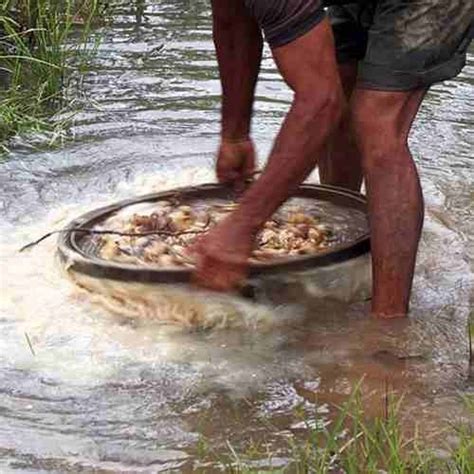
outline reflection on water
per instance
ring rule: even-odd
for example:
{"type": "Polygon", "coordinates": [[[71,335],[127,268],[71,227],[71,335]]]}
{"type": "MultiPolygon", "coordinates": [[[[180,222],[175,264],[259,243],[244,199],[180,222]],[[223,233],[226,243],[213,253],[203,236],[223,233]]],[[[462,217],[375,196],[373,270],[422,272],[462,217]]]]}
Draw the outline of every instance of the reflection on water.
{"type": "MultiPolygon", "coordinates": [[[[207,304],[220,314],[233,307],[250,320],[261,318],[275,323],[262,330],[235,328],[224,331],[192,332],[166,327],[149,318],[131,318],[104,310],[66,277],[54,257],[55,241],[45,242],[28,253],[18,254],[15,250],[42,233],[61,226],[84,211],[133,195],[212,180],[213,153],[219,126],[219,87],[214,58],[207,1],[140,1],[136,8],[120,10],[100,49],[97,66],[86,79],[87,109],[80,115],[74,128],[75,141],[57,151],[34,151],[21,142],[0,166],[2,194],[1,211],[0,414],[0,470],[25,472],[52,471],[149,472],[192,468],[200,432],[219,450],[228,438],[238,448],[250,438],[267,440],[279,453],[289,434],[298,432],[296,406],[329,420],[333,403],[339,403],[365,373],[364,389],[374,413],[381,408],[382,395],[387,386],[406,393],[404,417],[408,420],[415,414],[427,431],[438,428],[443,418],[453,419],[461,411],[455,392],[464,389],[467,370],[467,339],[465,331],[473,285],[473,196],[472,137],[474,62],[472,55],[460,78],[432,88],[410,138],[423,180],[428,213],[417,267],[411,320],[379,323],[366,317],[366,302],[349,305],[319,297],[312,289],[312,279],[270,282],[258,305],[232,298],[224,303],[209,297],[207,304]],[[270,420],[277,429],[268,436],[263,420],[270,420]]],[[[257,94],[255,136],[263,160],[291,98],[266,51],[257,94]]]]}

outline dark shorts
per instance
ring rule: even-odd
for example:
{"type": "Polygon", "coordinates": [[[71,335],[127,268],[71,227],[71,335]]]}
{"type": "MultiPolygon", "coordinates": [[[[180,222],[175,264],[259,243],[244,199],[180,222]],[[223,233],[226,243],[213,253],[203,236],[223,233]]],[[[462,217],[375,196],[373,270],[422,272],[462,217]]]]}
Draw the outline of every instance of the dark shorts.
{"type": "Polygon", "coordinates": [[[263,30],[267,41],[272,49],[287,44],[308,32],[326,16],[321,0],[244,0],[245,5],[250,12],[256,19],[263,30]]]}
{"type": "MultiPolygon", "coordinates": [[[[339,62],[359,61],[358,86],[366,88],[384,90],[407,90],[427,87],[432,84],[456,76],[465,64],[466,52],[474,32],[474,0],[359,0],[352,3],[346,0],[325,0],[324,5],[333,28],[336,44],[336,53],[339,62]]],[[[247,6],[260,24],[271,47],[283,46],[306,33],[326,16],[320,0],[244,0],[247,6]]]]}

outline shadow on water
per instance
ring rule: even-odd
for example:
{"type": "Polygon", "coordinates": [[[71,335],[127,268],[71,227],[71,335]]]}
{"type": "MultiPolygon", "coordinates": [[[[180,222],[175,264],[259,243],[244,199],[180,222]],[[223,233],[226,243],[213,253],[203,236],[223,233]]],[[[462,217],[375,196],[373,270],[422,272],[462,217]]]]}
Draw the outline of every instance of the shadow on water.
{"type": "MultiPolygon", "coordinates": [[[[247,326],[218,331],[191,332],[164,326],[156,320],[106,311],[66,277],[54,257],[55,242],[49,241],[22,255],[15,252],[21,245],[90,209],[132,195],[213,180],[212,165],[219,125],[219,88],[210,30],[210,14],[207,2],[162,0],[119,9],[100,49],[96,67],[84,82],[89,106],[77,118],[73,131],[76,139],[58,151],[36,151],[20,141],[7,161],[1,163],[2,291],[0,321],[0,470],[75,472],[154,472],[171,469],[191,469],[200,433],[219,451],[229,439],[237,449],[251,439],[266,439],[278,453],[290,435],[303,429],[294,412],[299,409],[331,419],[332,404],[340,404],[361,377],[369,411],[383,410],[383,396],[388,388],[406,394],[402,418],[409,423],[416,416],[427,433],[436,432],[444,421],[463,414],[457,393],[465,389],[468,366],[467,319],[472,304],[473,272],[473,214],[472,119],[474,115],[474,60],[472,54],[460,78],[432,88],[420,113],[411,141],[424,184],[427,212],[414,289],[412,317],[407,321],[379,322],[368,318],[366,301],[350,304],[319,297],[314,291],[311,278],[285,278],[267,283],[258,303],[205,296],[206,314],[234,311],[238,318],[271,322],[255,329],[247,326]],[[265,428],[267,421],[276,427],[270,437],[265,428]]],[[[257,94],[255,136],[263,159],[291,98],[266,51],[257,94]]]]}

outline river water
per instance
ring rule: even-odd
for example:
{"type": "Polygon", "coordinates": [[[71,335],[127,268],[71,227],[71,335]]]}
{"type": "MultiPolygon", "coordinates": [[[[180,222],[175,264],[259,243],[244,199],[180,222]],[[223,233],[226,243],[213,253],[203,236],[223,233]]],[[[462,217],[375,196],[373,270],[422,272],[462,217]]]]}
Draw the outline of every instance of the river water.
{"type": "MultiPolygon", "coordinates": [[[[342,403],[355,383],[365,376],[362,388],[370,413],[381,413],[386,387],[406,396],[402,416],[408,426],[415,413],[425,433],[435,433],[446,421],[464,415],[459,393],[469,389],[467,321],[473,301],[474,223],[473,119],[474,115],[474,54],[470,54],[466,68],[458,78],[432,88],[415,124],[411,142],[423,181],[427,212],[414,286],[412,313],[409,321],[381,322],[368,319],[366,302],[347,304],[322,300],[309,292],[281,293],[277,301],[252,303],[231,297],[220,299],[209,296],[203,310],[219,315],[231,308],[247,321],[271,321],[261,329],[248,324],[223,330],[196,332],[163,326],[146,316],[126,317],[97,304],[93,295],[80,289],[64,274],[55,256],[54,238],[21,255],[16,249],[51,229],[59,228],[83,212],[128,196],[213,180],[213,157],[219,129],[219,85],[211,37],[209,8],[206,1],[155,0],[119,10],[106,30],[95,66],[84,82],[85,110],[77,116],[72,132],[75,138],[56,151],[19,140],[0,166],[1,205],[0,408],[0,472],[127,472],[190,471],[197,468],[200,438],[218,452],[228,451],[227,440],[237,452],[247,450],[250,440],[265,440],[269,450],[284,461],[287,439],[304,430],[295,411],[331,420],[333,403],[342,403]]],[[[266,49],[257,95],[254,136],[263,161],[292,96],[279,77],[266,49]]]]}

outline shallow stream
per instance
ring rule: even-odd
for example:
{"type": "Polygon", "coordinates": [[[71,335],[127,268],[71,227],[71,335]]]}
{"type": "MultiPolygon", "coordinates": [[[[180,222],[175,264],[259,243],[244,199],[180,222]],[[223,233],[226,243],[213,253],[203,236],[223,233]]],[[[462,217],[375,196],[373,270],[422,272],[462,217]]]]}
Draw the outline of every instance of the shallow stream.
{"type": "MultiPolygon", "coordinates": [[[[74,139],[53,152],[18,142],[7,159],[0,163],[1,296],[0,305],[0,472],[154,472],[170,470],[190,471],[198,467],[198,442],[203,436],[216,451],[226,451],[228,440],[236,451],[246,451],[250,440],[264,440],[283,464],[288,437],[305,431],[295,411],[331,419],[334,403],[340,404],[364,375],[362,390],[374,415],[381,412],[386,388],[405,394],[402,416],[408,425],[415,415],[426,433],[435,433],[447,421],[464,415],[459,393],[469,389],[467,320],[473,304],[474,264],[474,138],[474,54],[460,76],[430,90],[413,130],[411,144],[423,180],[427,214],[417,267],[411,317],[408,321],[384,322],[369,319],[366,301],[349,304],[318,298],[301,284],[271,300],[254,303],[235,298],[208,298],[208,310],[221,314],[230,304],[249,320],[273,321],[262,330],[249,326],[198,332],[160,325],[154,318],[121,316],[107,310],[69,280],[55,257],[54,238],[21,255],[16,249],[51,229],[58,228],[84,212],[120,199],[178,186],[213,181],[213,157],[219,130],[219,84],[211,36],[209,3],[202,1],[163,0],[141,2],[118,12],[99,49],[97,64],[84,81],[87,109],[79,115],[73,128],[74,139]]],[[[292,98],[266,50],[257,96],[254,137],[263,161],[292,98]]]]}

